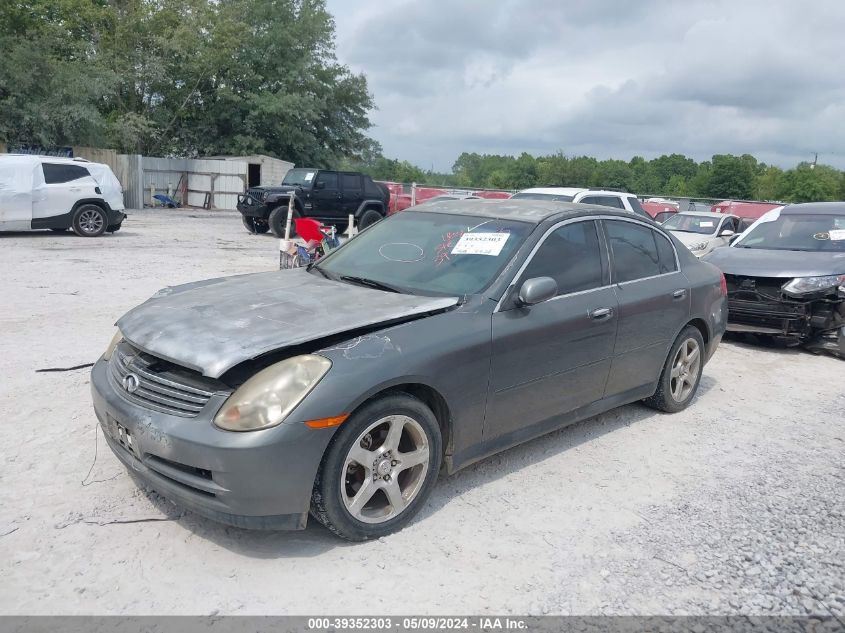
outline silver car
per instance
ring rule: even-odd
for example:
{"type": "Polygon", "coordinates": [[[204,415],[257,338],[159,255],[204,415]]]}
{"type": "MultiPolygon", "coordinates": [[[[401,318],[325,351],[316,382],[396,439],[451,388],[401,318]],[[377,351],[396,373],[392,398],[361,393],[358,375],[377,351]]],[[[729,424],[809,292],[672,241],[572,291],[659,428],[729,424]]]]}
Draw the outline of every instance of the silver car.
{"type": "Polygon", "coordinates": [[[618,406],[641,400],[659,410],[673,412],[686,408],[695,396],[704,366],[722,339],[727,317],[724,279],[716,268],[693,257],[677,240],[652,222],[605,207],[531,200],[467,200],[439,202],[408,209],[372,226],[309,268],[244,275],[166,288],[118,320],[119,333],[91,371],[94,408],[113,452],[144,485],[207,517],[236,526],[266,529],[302,529],[309,514],[340,536],[354,540],[374,538],[401,528],[419,511],[443,467],[448,474],[513,445],[618,406]]]}
{"type": "Polygon", "coordinates": [[[662,224],[663,228],[670,231],[695,255],[700,258],[717,248],[729,245],[731,238],[738,233],[739,218],[733,215],[710,212],[681,212],[670,217],[662,224]]]}

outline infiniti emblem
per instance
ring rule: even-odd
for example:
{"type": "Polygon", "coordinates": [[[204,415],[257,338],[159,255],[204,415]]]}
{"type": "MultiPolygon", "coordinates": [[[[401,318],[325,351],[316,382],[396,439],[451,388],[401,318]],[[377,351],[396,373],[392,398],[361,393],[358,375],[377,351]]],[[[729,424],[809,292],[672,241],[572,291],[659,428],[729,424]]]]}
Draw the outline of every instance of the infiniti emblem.
{"type": "Polygon", "coordinates": [[[125,390],[129,393],[134,393],[138,389],[140,385],[139,378],[134,374],[130,373],[123,378],[122,383],[125,390]]]}

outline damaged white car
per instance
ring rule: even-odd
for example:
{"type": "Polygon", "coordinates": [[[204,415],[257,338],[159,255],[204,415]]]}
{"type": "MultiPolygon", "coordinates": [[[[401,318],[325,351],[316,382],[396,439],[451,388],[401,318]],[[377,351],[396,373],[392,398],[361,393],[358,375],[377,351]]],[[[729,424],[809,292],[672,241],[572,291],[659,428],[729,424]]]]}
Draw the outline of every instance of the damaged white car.
{"type": "Polygon", "coordinates": [[[76,159],[11,154],[0,156],[0,231],[21,231],[47,229],[62,232],[71,229],[79,236],[94,237],[119,230],[125,217],[122,187],[108,165],[76,159]]]}

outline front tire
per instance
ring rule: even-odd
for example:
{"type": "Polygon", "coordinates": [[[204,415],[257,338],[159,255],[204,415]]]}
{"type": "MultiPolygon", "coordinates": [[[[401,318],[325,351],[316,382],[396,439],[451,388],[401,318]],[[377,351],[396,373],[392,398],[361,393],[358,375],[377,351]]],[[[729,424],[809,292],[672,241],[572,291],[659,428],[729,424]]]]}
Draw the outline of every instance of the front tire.
{"type": "MultiPolygon", "coordinates": [[[[269,216],[268,221],[269,229],[276,238],[284,238],[288,209],[287,205],[281,205],[272,210],[269,216]]],[[[292,238],[296,235],[295,226],[293,219],[300,217],[299,209],[294,208],[293,214],[291,222],[290,237],[292,238]]]]}
{"type": "Polygon", "coordinates": [[[79,207],[74,214],[72,222],[72,229],[78,235],[84,237],[97,237],[102,235],[106,230],[108,221],[105,212],[101,207],[91,204],[87,204],[79,207]]]}
{"type": "Polygon", "coordinates": [[[442,438],[437,420],[430,408],[418,399],[406,394],[395,394],[382,397],[367,404],[345,421],[332,440],[323,458],[312,492],[311,514],[325,526],[340,537],[354,541],[362,541],[380,537],[399,530],[408,524],[424,504],[435,484],[442,459],[442,438]]]}
{"type": "Polygon", "coordinates": [[[242,216],[242,222],[247,231],[252,234],[265,234],[271,229],[267,221],[257,218],[249,216],[242,216]]]}
{"type": "Polygon", "coordinates": [[[655,394],[642,402],[648,406],[666,412],[674,413],[685,409],[695,396],[700,382],[704,361],[704,345],[703,338],[698,328],[688,325],[682,330],[672,347],[665,363],[655,394]]]}

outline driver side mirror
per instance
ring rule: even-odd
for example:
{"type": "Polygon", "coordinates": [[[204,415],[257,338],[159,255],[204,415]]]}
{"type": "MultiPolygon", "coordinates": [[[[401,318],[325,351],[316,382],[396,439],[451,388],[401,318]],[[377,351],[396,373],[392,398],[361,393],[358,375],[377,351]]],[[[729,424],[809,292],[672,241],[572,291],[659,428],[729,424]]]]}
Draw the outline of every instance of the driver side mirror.
{"type": "Polygon", "coordinates": [[[727,228],[722,230],[719,234],[720,237],[730,237],[736,234],[733,230],[727,228]]]}
{"type": "Polygon", "coordinates": [[[521,306],[528,306],[537,304],[552,298],[557,295],[558,289],[556,281],[550,277],[536,277],[524,281],[518,293],[518,304],[521,306]]]}

